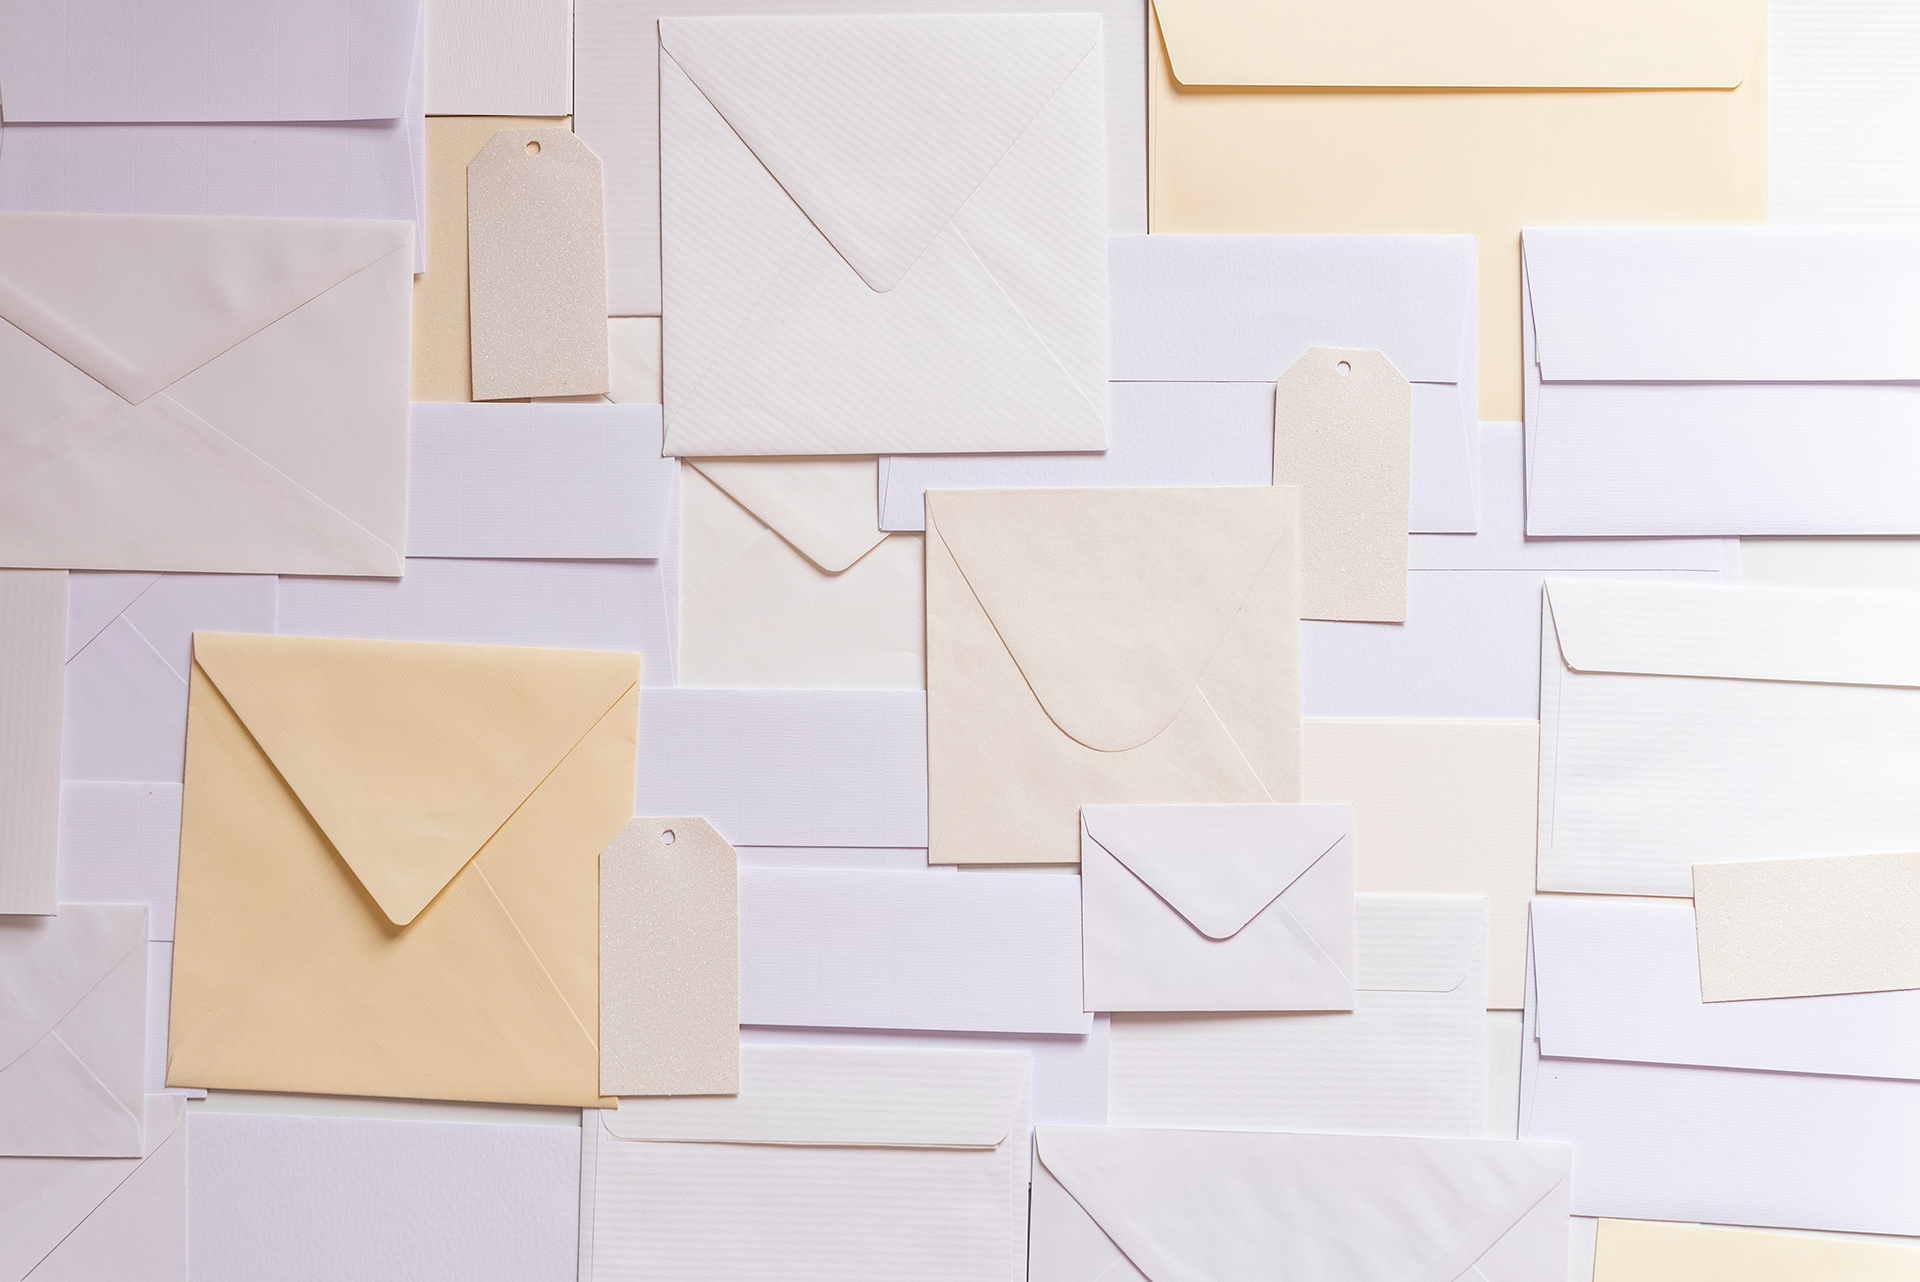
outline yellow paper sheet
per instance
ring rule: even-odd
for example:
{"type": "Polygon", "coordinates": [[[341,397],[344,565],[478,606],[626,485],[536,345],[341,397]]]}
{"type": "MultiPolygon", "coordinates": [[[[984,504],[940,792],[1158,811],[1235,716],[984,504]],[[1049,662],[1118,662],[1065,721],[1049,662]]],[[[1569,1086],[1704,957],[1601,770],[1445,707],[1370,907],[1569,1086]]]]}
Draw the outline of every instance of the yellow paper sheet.
{"type": "Polygon", "coordinates": [[[1593,1282],[1910,1282],[1920,1275],[1920,1247],[1799,1235],[1776,1234],[1684,1224],[1602,1219],[1597,1228],[1593,1282]]]}

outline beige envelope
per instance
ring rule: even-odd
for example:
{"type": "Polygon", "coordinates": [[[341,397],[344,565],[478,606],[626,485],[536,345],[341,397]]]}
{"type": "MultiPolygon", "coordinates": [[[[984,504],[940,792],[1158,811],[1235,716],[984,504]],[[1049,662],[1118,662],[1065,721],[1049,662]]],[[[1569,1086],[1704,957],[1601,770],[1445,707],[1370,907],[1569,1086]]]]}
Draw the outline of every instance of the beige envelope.
{"type": "Polygon", "coordinates": [[[1081,804],[1296,802],[1300,800],[1299,493],[1296,487],[928,491],[927,498],[929,857],[932,863],[1072,863],[1077,861],[1081,804]]]}
{"type": "Polygon", "coordinates": [[[1758,1232],[1688,1224],[1601,1219],[1597,1227],[1593,1282],[1910,1282],[1920,1275],[1920,1248],[1883,1242],[1758,1232]]]}
{"type": "Polygon", "coordinates": [[[1768,212],[1765,0],[1468,0],[1439,6],[1427,0],[1157,0],[1148,72],[1150,229],[1155,232],[1261,233],[1470,232],[1480,237],[1481,415],[1486,421],[1521,418],[1519,229],[1523,226],[1764,223],[1768,212]]]}
{"type": "Polygon", "coordinates": [[[615,652],[197,633],[191,674],[167,1072],[169,1085],[596,1107],[598,1093],[598,854],[632,815],[640,656],[615,652]]]}

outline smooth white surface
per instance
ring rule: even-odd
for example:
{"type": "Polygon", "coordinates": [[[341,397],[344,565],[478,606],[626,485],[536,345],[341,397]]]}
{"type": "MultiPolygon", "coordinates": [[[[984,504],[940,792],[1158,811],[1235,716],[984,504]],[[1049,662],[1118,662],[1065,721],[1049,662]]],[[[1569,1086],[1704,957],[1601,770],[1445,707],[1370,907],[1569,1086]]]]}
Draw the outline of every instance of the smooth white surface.
{"type": "Polygon", "coordinates": [[[1920,223],[1920,86],[1907,71],[1920,56],[1920,12],[1902,0],[1769,0],[1768,86],[1770,219],[1774,224],[1920,223]]]}
{"type": "Polygon", "coordinates": [[[571,6],[567,0],[425,0],[428,29],[429,75],[428,111],[433,115],[564,116],[571,112],[573,55],[571,6]]]}
{"type": "Polygon", "coordinates": [[[150,942],[173,941],[182,793],[180,784],[68,781],[61,785],[59,895],[62,903],[142,903],[148,908],[147,930],[150,942]]]}

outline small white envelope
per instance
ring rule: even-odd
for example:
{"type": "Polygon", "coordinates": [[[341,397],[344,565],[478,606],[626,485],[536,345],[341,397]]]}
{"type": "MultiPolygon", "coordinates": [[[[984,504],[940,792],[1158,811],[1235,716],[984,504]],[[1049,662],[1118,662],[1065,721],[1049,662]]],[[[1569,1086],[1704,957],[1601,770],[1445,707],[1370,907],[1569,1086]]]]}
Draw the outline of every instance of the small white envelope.
{"type": "Polygon", "coordinates": [[[1086,1010],[1108,1011],[1231,1011],[1352,1010],[1354,1005],[1353,808],[1348,805],[1106,805],[1082,807],[1081,877],[1086,1010]]]}
{"type": "Polygon", "coordinates": [[[147,910],[143,905],[60,905],[57,917],[0,917],[0,1155],[79,1157],[138,1157],[144,1155],[144,1041],[146,1016],[147,910]]]}
{"type": "Polygon", "coordinates": [[[1031,1282],[1222,1282],[1281,1277],[1289,1282],[1483,1282],[1560,1282],[1568,1267],[1569,1145],[1482,1139],[1450,1139],[1041,1126],[1036,1132],[1030,1270],[1031,1282]]]}
{"type": "Polygon", "coordinates": [[[97,569],[398,576],[405,542],[412,226],[398,222],[35,214],[0,214],[0,359],[8,369],[9,396],[0,401],[0,565],[97,569]]]}
{"type": "Polygon", "coordinates": [[[677,455],[782,455],[1100,449],[1106,445],[1106,220],[1101,22],[1094,14],[977,16],[664,18],[659,25],[664,387],[668,452],[677,455]]]}

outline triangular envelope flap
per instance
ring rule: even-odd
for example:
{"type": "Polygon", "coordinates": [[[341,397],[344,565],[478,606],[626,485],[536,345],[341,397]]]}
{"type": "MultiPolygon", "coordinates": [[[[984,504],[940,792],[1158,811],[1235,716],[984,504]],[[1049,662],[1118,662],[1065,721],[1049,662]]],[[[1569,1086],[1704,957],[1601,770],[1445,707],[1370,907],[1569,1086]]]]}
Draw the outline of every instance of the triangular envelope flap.
{"type": "Polygon", "coordinates": [[[1101,41],[1097,15],[924,16],[661,19],[660,44],[851,267],[874,290],[892,290],[1059,88],[1101,41]]]}
{"type": "Polygon", "coordinates": [[[1101,751],[1125,751],[1151,740],[1177,716],[1259,579],[1276,557],[1295,557],[1296,492],[1282,487],[1076,490],[952,490],[927,492],[928,530],[942,539],[1040,704],[1059,728],[1083,745],[1101,751]]]}
{"type": "Polygon", "coordinates": [[[1351,807],[1339,805],[1085,806],[1082,814],[1090,837],[1205,935],[1216,940],[1230,938],[1282,894],[1303,873],[1347,836],[1351,827],[1351,807]]]}
{"type": "Polygon", "coordinates": [[[835,574],[847,569],[888,536],[878,528],[876,459],[859,457],[770,457],[745,459],[706,458],[687,461],[822,570],[835,574]]]}
{"type": "Polygon", "coordinates": [[[610,1134],[628,1140],[786,1145],[993,1148],[1007,1139],[1030,1066],[1025,1053],[1000,1051],[941,1051],[747,1045],[741,1048],[738,1096],[630,1098],[604,1120],[610,1134]]]}
{"type": "Polygon", "coordinates": [[[54,1029],[133,950],[146,948],[147,910],[144,905],[60,904],[57,917],[0,917],[0,1070],[13,1063],[54,1029]]]}
{"type": "Polygon", "coordinates": [[[1566,667],[1579,671],[1908,687],[1920,686],[1920,595],[1806,589],[1719,587],[1556,579],[1547,581],[1549,614],[1566,667]]]}
{"type": "Polygon", "coordinates": [[[1525,0],[1462,0],[1439,6],[1424,0],[1155,0],[1154,6],[1176,80],[1188,85],[1392,88],[1731,89],[1743,81],[1765,29],[1765,0],[1692,0],[1681,6],[1666,0],[1586,0],[1544,5],[1525,0]]]}
{"type": "Polygon", "coordinates": [[[131,403],[139,403],[350,276],[411,243],[412,224],[392,221],[0,213],[0,316],[131,403]]]}
{"type": "Polygon", "coordinates": [[[1034,1136],[1039,1161],[1151,1282],[1229,1282],[1275,1276],[1275,1261],[1286,1261],[1285,1275],[1367,1282],[1452,1282],[1566,1177],[1567,1148],[1510,1141],[1041,1126],[1034,1136]]]}
{"type": "Polygon", "coordinates": [[[639,656],[630,653],[205,633],[194,636],[194,662],[222,695],[382,911],[397,925],[409,924],[639,678],[639,656]]]}

